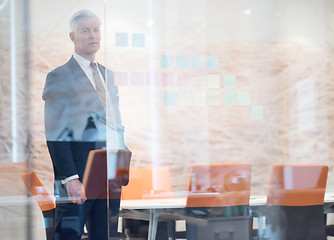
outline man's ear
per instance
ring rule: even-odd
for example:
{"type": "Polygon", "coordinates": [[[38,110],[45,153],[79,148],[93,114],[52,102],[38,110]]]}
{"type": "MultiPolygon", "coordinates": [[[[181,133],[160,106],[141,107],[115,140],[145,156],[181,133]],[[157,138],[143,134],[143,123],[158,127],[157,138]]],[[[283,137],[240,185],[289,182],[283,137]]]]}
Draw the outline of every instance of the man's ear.
{"type": "Polygon", "coordinates": [[[70,32],[69,35],[69,36],[73,43],[74,41],[74,32],[70,32]]]}

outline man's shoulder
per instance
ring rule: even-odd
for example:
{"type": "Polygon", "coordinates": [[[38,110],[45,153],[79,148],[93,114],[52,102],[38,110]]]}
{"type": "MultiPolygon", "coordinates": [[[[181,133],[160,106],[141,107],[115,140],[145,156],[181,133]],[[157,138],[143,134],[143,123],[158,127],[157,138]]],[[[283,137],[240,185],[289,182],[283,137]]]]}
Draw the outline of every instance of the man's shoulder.
{"type": "Polygon", "coordinates": [[[59,95],[65,96],[66,94],[69,95],[69,89],[71,89],[71,81],[69,81],[72,76],[73,78],[71,67],[71,62],[71,58],[68,62],[63,65],[56,68],[48,73],[46,79],[42,97],[45,101],[48,97],[59,95]]]}
{"type": "Polygon", "coordinates": [[[48,73],[49,78],[51,76],[67,75],[70,70],[71,72],[71,65],[73,64],[73,60],[76,61],[72,58],[64,64],[54,69],[48,73]]]}

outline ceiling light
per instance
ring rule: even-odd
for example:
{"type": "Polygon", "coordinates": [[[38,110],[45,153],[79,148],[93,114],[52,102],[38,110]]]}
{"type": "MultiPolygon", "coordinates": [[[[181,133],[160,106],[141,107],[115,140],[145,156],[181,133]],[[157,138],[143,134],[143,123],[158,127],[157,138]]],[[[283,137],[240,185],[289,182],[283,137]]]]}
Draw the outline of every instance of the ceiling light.
{"type": "Polygon", "coordinates": [[[146,22],[147,26],[151,26],[154,25],[154,21],[153,20],[149,20],[146,22]]]}
{"type": "Polygon", "coordinates": [[[244,12],[245,15],[251,15],[252,14],[252,10],[250,9],[245,9],[244,12]]]}

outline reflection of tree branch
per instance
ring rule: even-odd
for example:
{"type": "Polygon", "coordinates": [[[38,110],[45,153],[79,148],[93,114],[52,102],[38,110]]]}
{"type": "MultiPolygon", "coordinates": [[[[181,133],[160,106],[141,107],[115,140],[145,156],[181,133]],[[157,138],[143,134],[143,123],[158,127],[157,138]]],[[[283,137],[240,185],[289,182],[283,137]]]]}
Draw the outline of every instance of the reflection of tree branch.
{"type": "Polygon", "coordinates": [[[59,140],[63,139],[64,134],[68,132],[68,127],[65,127],[59,135],[58,134],[57,140],[59,140]]]}
{"type": "MultiPolygon", "coordinates": [[[[88,111],[90,112],[87,112],[89,116],[90,117],[94,120],[92,121],[98,121],[104,125],[112,129],[117,129],[111,124],[107,124],[107,122],[106,118],[103,117],[97,113],[93,111],[88,111]]],[[[57,141],[63,141],[72,140],[73,134],[73,130],[68,128],[69,127],[65,127],[60,133],[57,137],[57,141]]]]}
{"type": "Polygon", "coordinates": [[[31,159],[32,153],[32,147],[31,138],[32,140],[31,134],[29,130],[27,130],[27,142],[25,147],[25,151],[27,155],[25,156],[27,156],[26,161],[29,165],[31,168],[32,161],[32,157],[31,159]]]}
{"type": "Polygon", "coordinates": [[[6,142],[7,140],[5,137],[1,136],[1,138],[3,141],[4,148],[5,148],[8,153],[11,153],[12,152],[11,149],[6,142]]]}
{"type": "Polygon", "coordinates": [[[88,115],[94,119],[95,120],[97,120],[106,125],[107,122],[105,118],[95,112],[91,111],[90,112],[89,110],[88,115]]]}
{"type": "Polygon", "coordinates": [[[4,146],[8,153],[11,153],[11,149],[9,147],[5,142],[4,145],[4,146]]]}
{"type": "Polygon", "coordinates": [[[89,116],[93,118],[94,122],[96,120],[100,122],[110,129],[117,130],[118,132],[118,128],[112,125],[114,124],[110,123],[112,121],[107,121],[106,118],[103,117],[97,113],[93,111],[89,111],[88,114],[89,116]]]}
{"type": "Polygon", "coordinates": [[[334,30],[332,26],[327,22],[329,21],[327,21],[322,17],[323,16],[317,13],[315,13],[315,14],[324,25],[329,29],[332,34],[334,34],[334,30]]]}
{"type": "Polygon", "coordinates": [[[8,3],[9,1],[8,0],[4,0],[4,1],[0,6],[0,11],[4,9],[8,3]]]}

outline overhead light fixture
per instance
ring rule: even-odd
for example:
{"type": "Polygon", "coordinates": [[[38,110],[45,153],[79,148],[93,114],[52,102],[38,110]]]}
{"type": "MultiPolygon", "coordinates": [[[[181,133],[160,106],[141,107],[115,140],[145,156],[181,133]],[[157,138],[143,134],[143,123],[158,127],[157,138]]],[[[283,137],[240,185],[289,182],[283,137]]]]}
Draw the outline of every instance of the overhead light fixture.
{"type": "Polygon", "coordinates": [[[153,20],[149,20],[146,22],[147,26],[151,26],[154,25],[154,21],[153,20]]]}
{"type": "Polygon", "coordinates": [[[245,9],[244,12],[245,15],[251,15],[252,14],[252,10],[250,9],[245,9]]]}

